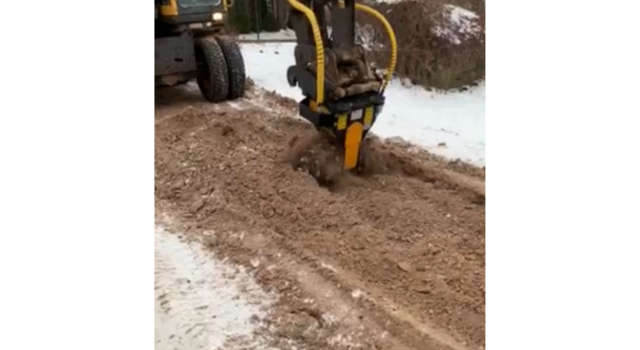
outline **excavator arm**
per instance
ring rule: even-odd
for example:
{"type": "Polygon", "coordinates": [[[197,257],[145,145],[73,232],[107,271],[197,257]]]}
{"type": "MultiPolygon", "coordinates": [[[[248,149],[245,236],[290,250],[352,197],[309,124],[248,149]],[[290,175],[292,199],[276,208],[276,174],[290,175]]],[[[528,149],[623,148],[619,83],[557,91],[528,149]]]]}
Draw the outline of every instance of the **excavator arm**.
{"type": "Polygon", "coordinates": [[[392,76],[395,68],[397,53],[395,35],[390,25],[380,13],[371,7],[357,3],[353,0],[288,0],[291,7],[288,26],[296,32],[297,44],[294,51],[295,65],[288,67],[287,78],[290,85],[299,87],[305,97],[299,104],[300,115],[312,123],[317,127],[330,130],[342,148],[344,159],[343,168],[347,170],[358,169],[362,166],[360,144],[373,125],[385,102],[384,91],[392,76]],[[373,16],[382,23],[390,39],[390,64],[384,75],[376,74],[366,60],[364,47],[355,43],[356,10],[362,11],[373,16]],[[330,25],[331,34],[327,33],[330,25]]]}

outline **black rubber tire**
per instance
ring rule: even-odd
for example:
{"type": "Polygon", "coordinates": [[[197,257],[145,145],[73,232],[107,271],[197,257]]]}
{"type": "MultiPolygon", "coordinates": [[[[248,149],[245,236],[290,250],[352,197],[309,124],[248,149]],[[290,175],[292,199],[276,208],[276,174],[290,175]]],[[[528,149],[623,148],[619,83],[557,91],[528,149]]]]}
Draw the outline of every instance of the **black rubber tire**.
{"type": "Polygon", "coordinates": [[[229,89],[227,97],[229,100],[236,99],[243,96],[245,89],[246,75],[244,62],[240,47],[236,41],[229,37],[223,36],[218,36],[216,39],[224,55],[226,62],[228,73],[229,89]]]}
{"type": "Polygon", "coordinates": [[[227,67],[223,52],[214,37],[198,38],[195,42],[195,47],[196,61],[198,65],[197,83],[203,97],[208,101],[213,103],[222,102],[227,98],[229,87],[227,67]]]}

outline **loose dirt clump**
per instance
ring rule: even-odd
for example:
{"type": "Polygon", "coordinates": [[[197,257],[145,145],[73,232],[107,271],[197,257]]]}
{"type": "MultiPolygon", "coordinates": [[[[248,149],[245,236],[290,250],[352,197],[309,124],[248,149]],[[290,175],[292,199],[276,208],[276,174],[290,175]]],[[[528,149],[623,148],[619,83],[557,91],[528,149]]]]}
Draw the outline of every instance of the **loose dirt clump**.
{"type": "Polygon", "coordinates": [[[319,185],[330,188],[336,183],[343,174],[342,167],[342,159],[338,148],[331,136],[322,131],[311,135],[295,136],[289,142],[290,148],[286,158],[287,160],[295,169],[306,172],[316,179],[319,185]]]}
{"type": "Polygon", "coordinates": [[[409,145],[385,143],[372,136],[366,142],[368,172],[362,177],[343,176],[324,161],[339,163],[334,151],[318,140],[313,125],[296,118],[289,107],[269,106],[270,112],[246,102],[241,107],[207,111],[187,110],[156,122],[155,193],[157,204],[177,216],[184,225],[181,230],[208,241],[211,249],[253,270],[259,283],[281,295],[278,310],[272,318],[276,341],[283,344],[303,343],[309,349],[377,348],[382,349],[478,349],[484,346],[484,270],[485,244],[484,172],[471,166],[459,166],[411,149],[409,145]],[[335,181],[337,175],[342,185],[330,190],[318,185],[317,177],[335,181]]]}

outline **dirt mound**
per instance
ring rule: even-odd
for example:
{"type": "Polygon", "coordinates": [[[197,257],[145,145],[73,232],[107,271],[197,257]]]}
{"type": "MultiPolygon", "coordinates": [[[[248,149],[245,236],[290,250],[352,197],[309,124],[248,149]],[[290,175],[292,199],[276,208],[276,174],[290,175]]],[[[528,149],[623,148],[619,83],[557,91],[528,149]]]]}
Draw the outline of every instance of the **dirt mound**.
{"type": "MultiPolygon", "coordinates": [[[[439,0],[413,0],[392,3],[384,2],[376,2],[371,5],[385,15],[395,32],[398,46],[398,58],[396,72],[399,77],[407,78],[414,84],[428,88],[447,89],[465,88],[485,78],[485,64],[484,3],[476,0],[466,3],[466,7],[482,9],[478,14],[461,7],[452,5],[452,2],[439,0]]],[[[358,40],[370,50],[368,58],[378,63],[379,67],[387,67],[389,60],[389,43],[382,26],[369,16],[358,13],[358,40]]]]}
{"type": "MultiPolygon", "coordinates": [[[[484,171],[470,166],[447,162],[406,145],[384,143],[375,137],[368,139],[366,145],[372,166],[364,177],[347,177],[349,185],[329,190],[318,185],[317,178],[333,178],[335,170],[317,166],[323,162],[308,162],[301,167],[302,156],[297,157],[297,167],[291,166],[291,154],[296,152],[293,136],[301,140],[317,140],[317,133],[310,124],[292,117],[290,108],[278,108],[274,104],[271,112],[251,107],[205,113],[190,109],[156,123],[155,187],[156,201],[172,205],[193,232],[215,229],[218,233],[216,248],[251,267],[255,259],[268,251],[264,244],[248,245],[246,236],[261,237],[277,243],[272,249],[275,255],[280,251],[315,266],[314,271],[328,280],[334,280],[338,289],[348,294],[362,289],[374,301],[363,305],[369,312],[361,322],[369,320],[391,335],[402,339],[407,348],[420,348],[434,336],[429,327],[445,330],[460,345],[434,348],[477,349],[484,346],[484,232],[484,171]],[[245,239],[242,248],[228,241],[231,232],[245,239]]],[[[295,315],[304,315],[300,329],[311,327],[322,328],[313,311],[300,311],[302,304],[298,302],[295,315]]],[[[340,348],[317,336],[314,341],[318,348],[340,348]]],[[[320,147],[320,158],[333,158],[332,151],[320,147]]],[[[275,278],[265,278],[261,282],[279,285],[275,278]]],[[[376,343],[380,349],[398,347],[376,343]]]]}

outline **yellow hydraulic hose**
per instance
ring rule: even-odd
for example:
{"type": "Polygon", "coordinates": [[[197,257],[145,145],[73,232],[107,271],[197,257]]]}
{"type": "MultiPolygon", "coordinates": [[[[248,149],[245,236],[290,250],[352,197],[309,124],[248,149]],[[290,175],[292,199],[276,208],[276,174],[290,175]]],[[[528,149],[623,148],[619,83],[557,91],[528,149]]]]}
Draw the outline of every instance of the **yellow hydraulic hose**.
{"type": "Polygon", "coordinates": [[[233,0],[223,0],[223,5],[225,9],[226,10],[228,11],[233,5],[234,4],[233,0]]]}
{"type": "Polygon", "coordinates": [[[390,82],[397,63],[397,43],[394,31],[390,24],[382,14],[376,10],[366,5],[356,3],[355,5],[357,10],[360,10],[366,13],[371,15],[380,21],[383,25],[388,35],[390,41],[391,49],[391,54],[389,66],[386,72],[384,80],[379,91],[383,92],[386,87],[386,85],[390,82]]]}
{"type": "Polygon", "coordinates": [[[325,68],[324,59],[324,49],[319,27],[314,12],[308,7],[296,0],[287,0],[290,5],[297,10],[302,12],[308,19],[312,29],[314,41],[316,49],[317,73],[316,82],[316,102],[318,106],[322,105],[324,98],[324,72],[325,68]]]}

